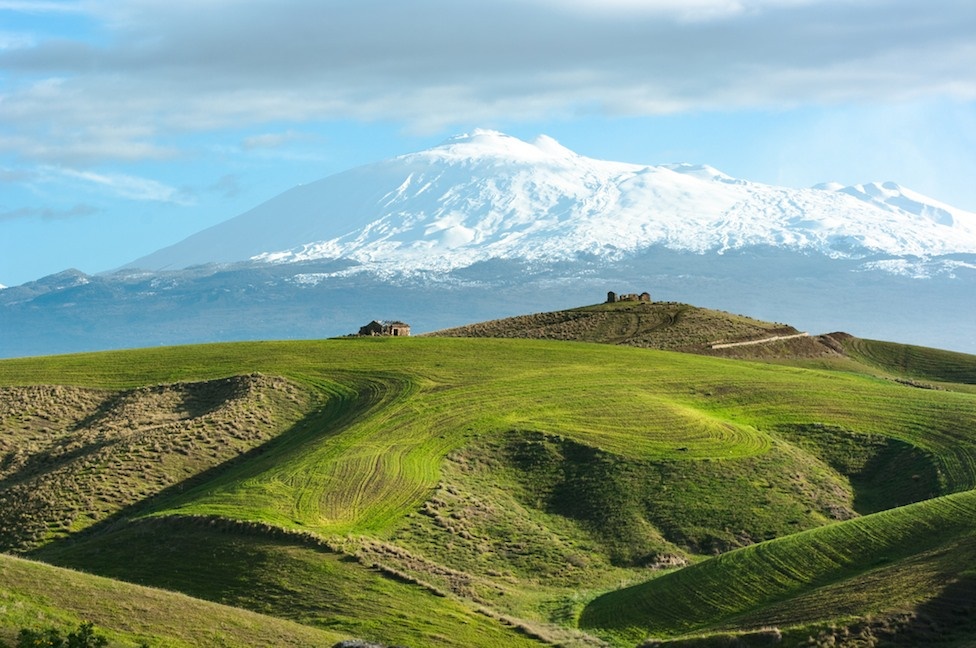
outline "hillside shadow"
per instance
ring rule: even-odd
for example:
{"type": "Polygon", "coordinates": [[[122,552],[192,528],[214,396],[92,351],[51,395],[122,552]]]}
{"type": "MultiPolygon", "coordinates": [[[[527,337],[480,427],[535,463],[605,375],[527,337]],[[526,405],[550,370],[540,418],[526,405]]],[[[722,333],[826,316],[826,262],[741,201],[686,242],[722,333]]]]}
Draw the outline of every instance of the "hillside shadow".
{"type": "Polygon", "coordinates": [[[772,430],[775,434],[797,447],[823,461],[832,469],[849,481],[853,493],[852,509],[860,515],[866,515],[922,501],[945,494],[939,480],[939,460],[931,452],[905,441],[876,434],[867,434],[839,426],[815,423],[811,424],[791,424],[775,426],[772,430]]]}
{"type": "Polygon", "coordinates": [[[108,419],[110,415],[113,411],[118,409],[132,390],[127,390],[113,393],[96,407],[95,410],[78,421],[70,428],[70,432],[80,432],[96,425],[108,419]]]}
{"type": "Polygon", "coordinates": [[[253,376],[234,376],[221,379],[183,384],[183,390],[180,410],[189,418],[200,418],[218,410],[230,401],[246,393],[248,379],[257,377],[253,376]]]}
{"type": "Polygon", "coordinates": [[[867,459],[862,469],[849,477],[854,493],[853,509],[861,516],[922,501],[941,495],[937,465],[930,455],[916,446],[889,438],[888,443],[867,459]]]}
{"type": "Polygon", "coordinates": [[[976,582],[976,576],[964,576],[947,585],[939,595],[919,606],[910,625],[890,639],[892,644],[902,646],[941,645],[972,645],[976,644],[976,582]],[[961,639],[965,640],[964,644],[955,643],[961,639]]]}

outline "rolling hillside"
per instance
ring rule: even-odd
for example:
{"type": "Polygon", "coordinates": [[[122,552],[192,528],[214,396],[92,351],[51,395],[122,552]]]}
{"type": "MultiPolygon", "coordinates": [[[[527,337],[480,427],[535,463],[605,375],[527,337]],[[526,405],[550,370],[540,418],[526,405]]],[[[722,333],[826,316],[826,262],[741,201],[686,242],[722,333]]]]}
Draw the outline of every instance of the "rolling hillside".
{"type": "Polygon", "coordinates": [[[644,302],[628,301],[593,305],[580,308],[501,319],[438,331],[429,335],[441,337],[478,337],[563,340],[582,341],[740,358],[813,357],[835,356],[838,352],[835,346],[785,324],[766,322],[740,315],[673,302],[644,302]]]}
{"type": "MultiPolygon", "coordinates": [[[[763,364],[646,348],[540,339],[465,339],[428,337],[224,344],[0,361],[0,537],[4,550],[56,565],[176,592],[332,634],[403,646],[635,646],[649,639],[686,642],[768,641],[774,632],[784,645],[803,645],[810,638],[836,641],[876,639],[908,645],[915,636],[958,642],[970,636],[973,536],[972,489],[976,488],[976,397],[963,382],[975,358],[961,355],[941,374],[939,352],[913,349],[912,372],[897,364],[895,348],[837,338],[827,352],[763,364]],[[923,379],[939,389],[915,389],[923,379]]],[[[637,339],[675,349],[796,334],[783,326],[671,304],[643,311],[620,305],[575,310],[539,328],[600,342],[637,339]]],[[[179,645],[147,610],[90,597],[55,604],[65,615],[42,617],[60,625],[90,618],[124,645],[151,636],[150,645],[179,645]]],[[[44,596],[44,585],[24,577],[0,595],[22,601],[44,596]]],[[[33,616],[0,615],[7,637],[33,616]]]]}
{"type": "Polygon", "coordinates": [[[141,644],[185,648],[212,645],[245,647],[314,646],[332,645],[348,638],[341,634],[192,598],[181,594],[143,587],[0,554],[0,599],[3,603],[0,628],[0,642],[7,640],[13,645],[18,627],[74,627],[83,621],[90,621],[116,646],[137,646],[141,644]]]}
{"type": "Polygon", "coordinates": [[[976,493],[969,491],[887,511],[741,549],[645,583],[606,594],[588,605],[581,618],[581,626],[608,629],[637,641],[649,634],[662,637],[714,630],[720,636],[738,627],[768,628],[786,625],[788,634],[801,636],[810,631],[788,628],[797,622],[857,616],[865,610],[883,612],[877,617],[853,623],[854,641],[891,640],[903,632],[905,644],[939,643],[939,627],[956,619],[970,637],[976,626],[969,618],[976,589],[976,570],[971,569],[976,543],[972,520],[976,511],[976,493]],[[884,612],[901,611],[885,618],[884,612]]]}
{"type": "Polygon", "coordinates": [[[841,336],[841,342],[847,354],[865,364],[889,372],[898,377],[927,381],[976,385],[976,359],[972,355],[909,345],[904,345],[887,342],[841,336]]]}

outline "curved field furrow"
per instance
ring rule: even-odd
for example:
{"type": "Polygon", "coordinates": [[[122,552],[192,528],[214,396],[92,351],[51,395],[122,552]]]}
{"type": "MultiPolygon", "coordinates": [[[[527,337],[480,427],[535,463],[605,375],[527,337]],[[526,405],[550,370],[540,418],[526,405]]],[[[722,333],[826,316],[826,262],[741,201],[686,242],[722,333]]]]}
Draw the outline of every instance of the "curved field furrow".
{"type": "Polygon", "coordinates": [[[974,385],[976,381],[976,359],[973,355],[937,349],[858,338],[846,338],[841,342],[851,356],[871,366],[919,379],[950,382],[974,385]]]}
{"type": "Polygon", "coordinates": [[[680,457],[692,459],[745,457],[765,452],[769,446],[769,437],[748,424],[740,424],[701,409],[655,393],[652,385],[609,382],[605,376],[555,367],[541,375],[497,378],[483,385],[469,386],[457,391],[447,390],[436,395],[434,408],[440,410],[452,410],[456,421],[459,414],[469,413],[470,421],[500,431],[511,429],[531,429],[560,435],[579,442],[632,458],[654,458],[674,456],[680,448],[680,457]]]}
{"type": "Polygon", "coordinates": [[[576,363],[568,367],[555,365],[540,373],[532,367],[512,372],[488,374],[462,384],[424,390],[416,380],[391,375],[332,373],[337,382],[307,383],[322,391],[328,403],[302,436],[304,446],[269,455],[258,467],[250,465],[247,476],[232,474],[194,493],[173,510],[183,513],[214,514],[247,517],[256,507],[272,514],[279,524],[302,527],[325,533],[342,533],[350,530],[379,529],[419,506],[437,483],[440,463],[448,452],[459,447],[470,433],[496,433],[511,429],[539,429],[626,456],[647,457],[675,455],[690,459],[747,457],[767,451],[771,439],[747,424],[735,423],[655,394],[647,383],[623,384],[608,380],[605,371],[580,371],[576,363]]]}
{"type": "Polygon", "coordinates": [[[474,436],[531,428],[636,459],[731,459],[765,453],[770,446],[769,432],[783,425],[830,425],[897,439],[930,451],[942,464],[943,493],[976,486],[976,454],[972,432],[976,429],[976,400],[969,394],[920,390],[852,374],[767,365],[599,345],[522,340],[424,339],[326,341],[300,344],[263,343],[105,354],[96,362],[83,356],[2,365],[19,382],[60,380],[97,386],[143,383],[150,380],[204,378],[236,368],[287,376],[319,393],[323,406],[269,447],[265,455],[182,498],[179,509],[253,519],[267,517],[280,525],[307,525],[325,532],[378,529],[417,507],[437,483],[442,458],[474,436]]]}
{"type": "Polygon", "coordinates": [[[815,424],[838,425],[865,434],[872,434],[897,439],[931,452],[941,465],[946,492],[956,492],[976,487],[976,449],[973,442],[976,429],[976,400],[969,394],[921,390],[881,381],[874,381],[857,376],[840,374],[821,374],[823,380],[781,381],[782,375],[770,374],[756,381],[744,371],[734,389],[735,399],[724,398],[714,393],[732,389],[718,384],[711,390],[704,384],[700,391],[713,393],[701,407],[729,420],[750,424],[761,430],[770,429],[783,424],[815,424]]]}
{"type": "Polygon", "coordinates": [[[248,519],[257,509],[283,526],[304,528],[327,534],[386,527],[397,517],[419,506],[437,483],[440,461],[458,442],[446,440],[439,429],[426,424],[415,404],[417,387],[411,380],[397,376],[357,376],[348,375],[336,376],[346,383],[317,385],[332,396],[328,406],[311,418],[298,446],[294,441],[280,451],[269,451],[258,464],[249,464],[246,473],[234,472],[190,494],[181,502],[168,510],[188,514],[218,515],[248,519]]]}
{"type": "Polygon", "coordinates": [[[312,414],[295,430],[284,436],[259,458],[190,493],[168,509],[174,512],[193,514],[211,514],[250,519],[257,510],[285,526],[299,526],[321,530],[360,521],[374,499],[394,498],[403,504],[403,498],[416,498],[419,488],[406,485],[410,477],[397,470],[395,463],[381,462],[379,457],[396,450],[393,444],[373,444],[378,420],[399,403],[408,399],[415,389],[410,381],[396,376],[354,377],[348,374],[335,376],[346,382],[312,381],[306,383],[319,391],[326,405],[312,414]],[[376,488],[384,479],[390,483],[388,487],[376,488]]]}

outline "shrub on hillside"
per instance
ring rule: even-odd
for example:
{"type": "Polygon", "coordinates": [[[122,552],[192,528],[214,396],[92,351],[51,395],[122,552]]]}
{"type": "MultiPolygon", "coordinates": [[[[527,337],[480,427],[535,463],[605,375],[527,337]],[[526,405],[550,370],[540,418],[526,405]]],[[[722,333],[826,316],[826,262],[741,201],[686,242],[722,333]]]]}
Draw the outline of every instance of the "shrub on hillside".
{"type": "MultiPolygon", "coordinates": [[[[66,638],[62,636],[59,630],[52,628],[44,630],[36,630],[25,628],[20,630],[16,648],[100,648],[108,645],[108,640],[103,636],[95,634],[93,624],[89,622],[83,622],[76,631],[68,634],[66,638]]],[[[0,641],[0,648],[7,648],[6,644],[0,641]]]]}

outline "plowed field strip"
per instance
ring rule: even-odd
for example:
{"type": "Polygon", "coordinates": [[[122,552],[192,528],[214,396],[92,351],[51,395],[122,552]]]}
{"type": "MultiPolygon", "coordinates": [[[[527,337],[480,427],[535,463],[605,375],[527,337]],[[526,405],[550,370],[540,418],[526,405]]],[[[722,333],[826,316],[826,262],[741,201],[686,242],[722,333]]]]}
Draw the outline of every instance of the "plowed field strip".
{"type": "Polygon", "coordinates": [[[376,444],[376,426],[383,415],[401,401],[408,400],[414,389],[409,380],[394,376],[346,377],[344,383],[317,380],[306,383],[318,390],[327,404],[298,427],[270,446],[267,452],[240,469],[230,472],[192,493],[176,509],[185,512],[218,514],[242,517],[266,516],[288,526],[298,525],[322,528],[359,519],[374,497],[412,497],[418,490],[401,485],[399,476],[385,471],[389,464],[380,461],[382,455],[396,450],[389,444],[376,444]],[[389,480],[395,484],[389,488],[375,488],[379,484],[389,480]]]}

